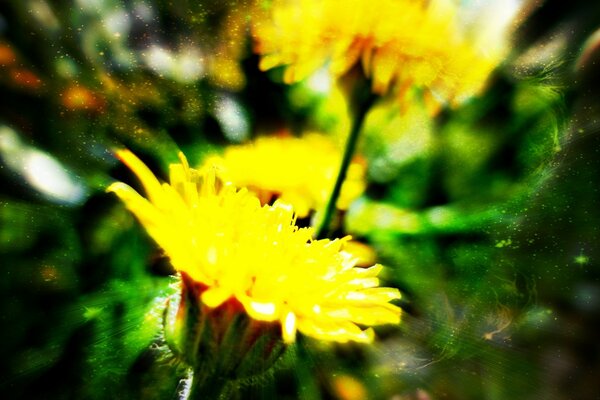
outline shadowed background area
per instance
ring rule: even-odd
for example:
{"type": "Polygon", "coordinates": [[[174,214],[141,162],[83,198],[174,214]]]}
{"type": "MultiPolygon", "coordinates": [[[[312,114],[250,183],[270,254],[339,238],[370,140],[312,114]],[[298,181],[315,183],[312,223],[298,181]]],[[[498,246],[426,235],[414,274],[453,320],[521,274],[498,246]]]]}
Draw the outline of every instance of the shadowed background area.
{"type": "MultiPolygon", "coordinates": [[[[374,345],[324,345],[302,336],[265,378],[240,383],[238,398],[287,399],[595,399],[600,391],[600,350],[595,329],[600,323],[600,192],[600,98],[595,90],[600,82],[600,6],[591,1],[506,2],[524,4],[507,59],[498,66],[481,95],[455,108],[443,107],[433,114],[423,102],[403,106],[393,99],[382,99],[367,115],[357,150],[366,169],[366,191],[338,216],[337,236],[352,234],[384,267],[383,282],[402,291],[403,322],[398,326],[377,327],[374,345]]],[[[196,167],[209,156],[261,136],[302,135],[316,130],[343,144],[349,123],[343,87],[356,71],[350,71],[337,86],[323,69],[298,84],[285,85],[282,68],[261,72],[249,26],[256,5],[267,7],[270,2],[230,1],[7,0],[0,3],[0,392],[8,399],[135,398],[177,398],[180,374],[176,366],[161,364],[152,346],[159,325],[161,306],[173,280],[170,262],[129,212],[105,188],[113,181],[135,182],[132,175],[113,155],[113,148],[129,147],[162,179],[181,148],[196,167]]],[[[459,1],[466,19],[490,2],[459,1]]],[[[312,215],[297,222],[309,226],[312,215]]]]}

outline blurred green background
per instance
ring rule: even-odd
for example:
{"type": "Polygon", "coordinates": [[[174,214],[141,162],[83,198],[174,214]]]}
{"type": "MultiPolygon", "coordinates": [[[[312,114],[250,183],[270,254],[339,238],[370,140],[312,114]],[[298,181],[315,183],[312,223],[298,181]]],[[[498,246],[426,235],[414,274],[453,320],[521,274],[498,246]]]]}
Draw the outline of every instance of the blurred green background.
{"type": "MultiPolygon", "coordinates": [[[[600,87],[600,5],[594,2],[549,0],[535,5],[516,30],[513,52],[491,78],[487,91],[455,110],[445,109],[432,118],[419,103],[402,112],[394,101],[380,101],[368,116],[359,147],[368,164],[368,189],[345,214],[342,234],[351,234],[373,248],[385,268],[384,282],[403,291],[404,320],[399,327],[380,327],[375,345],[325,345],[301,338],[269,377],[257,382],[243,382],[239,398],[290,399],[600,399],[600,349],[596,327],[600,325],[599,223],[600,219],[600,98],[595,89],[600,87]]],[[[132,216],[104,189],[115,179],[133,182],[130,174],[112,155],[113,148],[126,146],[138,154],[158,174],[165,172],[180,148],[196,166],[206,155],[284,128],[295,134],[316,130],[339,138],[348,132],[345,105],[332,82],[315,79],[288,87],[281,82],[281,71],[260,72],[247,30],[252,1],[3,0],[0,4],[0,327],[0,392],[5,399],[176,398],[181,370],[160,362],[150,346],[157,331],[159,302],[169,293],[171,267],[132,216]]],[[[479,2],[461,1],[461,8],[475,7],[479,2]]]]}

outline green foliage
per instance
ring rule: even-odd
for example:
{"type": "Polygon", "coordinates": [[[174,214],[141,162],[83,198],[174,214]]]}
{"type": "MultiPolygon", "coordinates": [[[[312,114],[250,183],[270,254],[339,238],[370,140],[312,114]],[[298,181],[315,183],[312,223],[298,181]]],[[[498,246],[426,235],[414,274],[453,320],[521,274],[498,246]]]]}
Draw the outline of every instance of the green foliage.
{"type": "MultiPolygon", "coordinates": [[[[403,323],[398,327],[377,327],[378,340],[372,346],[324,345],[301,337],[267,374],[225,383],[228,398],[293,399],[344,398],[337,385],[340,377],[352,377],[373,399],[394,398],[470,399],[591,398],[598,369],[596,327],[600,307],[598,173],[600,169],[598,130],[600,111],[593,79],[573,72],[571,60],[600,16],[596,6],[548,1],[532,14],[516,51],[492,77],[486,92],[459,107],[431,114],[424,103],[399,104],[395,98],[379,99],[366,119],[358,149],[367,166],[368,191],[344,214],[338,233],[352,235],[373,248],[385,269],[381,279],[402,291],[403,323]],[[539,35],[575,14],[581,19],[558,59],[550,70],[522,56],[539,35]]],[[[135,398],[148,399],[184,398],[193,372],[164,341],[163,318],[167,298],[173,294],[172,266],[135,220],[105,189],[112,180],[134,181],[111,154],[114,147],[130,147],[156,171],[165,173],[181,148],[195,166],[207,156],[256,135],[287,130],[295,134],[317,129],[343,143],[352,123],[344,83],[329,82],[322,76],[288,87],[281,83],[281,70],[261,73],[246,34],[233,60],[244,76],[245,86],[228,85],[209,67],[195,79],[177,69],[159,71],[144,60],[154,44],[174,53],[189,48],[200,49],[206,59],[227,52],[223,30],[230,12],[246,8],[249,2],[191,1],[151,2],[152,17],[144,19],[147,2],[14,0],[0,3],[0,322],[0,390],[4,398],[91,399],[135,398]],[[39,188],[53,179],[48,162],[41,167],[28,163],[33,154],[49,156],[70,178],[81,195],[57,201],[39,188]]],[[[240,369],[250,371],[267,344],[260,342],[240,369]]],[[[234,363],[226,356],[219,363],[234,363]]]]}

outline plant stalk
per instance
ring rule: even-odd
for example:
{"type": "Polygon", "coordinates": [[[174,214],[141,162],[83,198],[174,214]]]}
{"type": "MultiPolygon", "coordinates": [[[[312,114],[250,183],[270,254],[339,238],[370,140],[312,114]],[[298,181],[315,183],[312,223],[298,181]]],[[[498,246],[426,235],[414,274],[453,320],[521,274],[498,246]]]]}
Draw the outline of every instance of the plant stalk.
{"type": "Polygon", "coordinates": [[[369,94],[358,106],[346,144],[342,160],[335,184],[326,206],[322,220],[316,235],[317,239],[322,239],[327,237],[331,232],[330,225],[336,210],[336,205],[341,192],[342,186],[346,178],[348,169],[353,156],[356,150],[359,136],[363,126],[366,115],[376,100],[377,96],[373,94],[369,94]]]}

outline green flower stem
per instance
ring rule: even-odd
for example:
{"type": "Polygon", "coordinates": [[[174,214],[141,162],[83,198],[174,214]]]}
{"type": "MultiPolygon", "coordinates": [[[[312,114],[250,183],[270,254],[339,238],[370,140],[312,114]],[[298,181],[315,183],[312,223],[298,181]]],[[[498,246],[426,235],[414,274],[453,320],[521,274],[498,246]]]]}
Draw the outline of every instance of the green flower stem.
{"type": "Polygon", "coordinates": [[[322,239],[326,237],[330,234],[330,227],[332,219],[336,210],[336,205],[341,192],[342,185],[345,180],[349,166],[356,149],[359,137],[366,115],[377,98],[376,95],[370,93],[359,105],[347,140],[343,157],[334,187],[330,196],[319,228],[317,232],[317,239],[322,239]]]}

